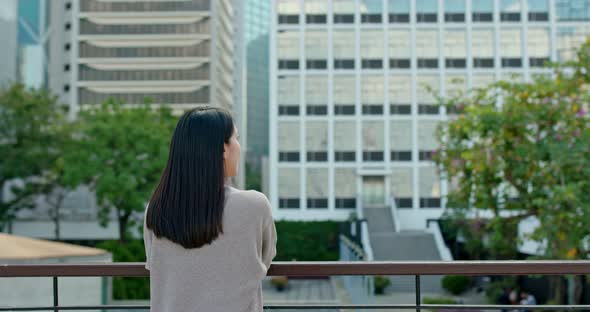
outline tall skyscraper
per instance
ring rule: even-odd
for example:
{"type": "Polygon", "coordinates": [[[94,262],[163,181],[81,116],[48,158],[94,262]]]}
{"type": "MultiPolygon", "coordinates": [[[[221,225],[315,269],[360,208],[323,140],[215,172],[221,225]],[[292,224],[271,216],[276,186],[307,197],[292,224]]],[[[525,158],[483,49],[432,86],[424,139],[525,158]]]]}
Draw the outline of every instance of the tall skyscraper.
{"type": "Polygon", "coordinates": [[[387,207],[391,198],[395,198],[402,230],[425,228],[427,218],[439,218],[445,207],[444,195],[452,185],[440,179],[430,155],[436,149],[435,130],[439,123],[453,116],[454,112],[438,106],[435,95],[448,96],[501,79],[527,79],[550,72],[542,66],[546,60],[563,61],[572,57],[573,51],[590,33],[590,1],[535,0],[274,0],[271,10],[270,101],[270,175],[271,199],[277,218],[300,219],[345,219],[357,207],[387,207]]]}

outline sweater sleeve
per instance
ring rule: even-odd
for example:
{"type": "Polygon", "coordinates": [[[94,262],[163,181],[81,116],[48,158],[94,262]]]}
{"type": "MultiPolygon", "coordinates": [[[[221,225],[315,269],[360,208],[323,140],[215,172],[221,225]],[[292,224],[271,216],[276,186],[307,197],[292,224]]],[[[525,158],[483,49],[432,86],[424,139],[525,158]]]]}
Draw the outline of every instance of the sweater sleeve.
{"type": "Polygon", "coordinates": [[[263,223],[262,248],[262,259],[268,271],[273,259],[276,255],[276,250],[277,236],[275,224],[272,215],[272,211],[270,203],[264,194],[265,214],[265,222],[263,223]]]}
{"type": "Polygon", "coordinates": [[[147,210],[148,208],[146,206],[143,223],[143,234],[145,251],[146,259],[145,268],[150,271],[150,252],[152,240],[152,235],[151,231],[147,228],[146,219],[147,221],[147,210]]]}

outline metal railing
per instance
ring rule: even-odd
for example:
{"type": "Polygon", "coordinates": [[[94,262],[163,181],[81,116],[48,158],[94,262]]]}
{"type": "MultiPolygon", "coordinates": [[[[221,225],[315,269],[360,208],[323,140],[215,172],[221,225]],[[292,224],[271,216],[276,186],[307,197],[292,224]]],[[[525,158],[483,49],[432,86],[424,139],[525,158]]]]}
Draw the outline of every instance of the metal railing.
{"type": "MultiPolygon", "coordinates": [[[[581,275],[590,274],[590,261],[474,261],[470,262],[459,261],[455,262],[279,262],[273,263],[267,275],[272,276],[322,277],[352,275],[415,275],[415,304],[322,304],[302,305],[298,304],[268,305],[264,309],[392,309],[420,310],[445,309],[515,309],[510,305],[438,304],[421,304],[421,296],[420,277],[426,275],[465,275],[469,276],[508,275],[581,275]]],[[[59,304],[58,277],[104,277],[108,276],[149,277],[149,272],[144,267],[144,263],[113,263],[111,264],[90,264],[0,265],[0,278],[25,277],[50,277],[53,281],[53,305],[32,307],[0,307],[0,311],[53,311],[86,310],[143,309],[149,309],[148,305],[125,305],[67,306],[59,304]]],[[[590,310],[590,305],[519,305],[518,309],[549,310],[590,310]]]]}

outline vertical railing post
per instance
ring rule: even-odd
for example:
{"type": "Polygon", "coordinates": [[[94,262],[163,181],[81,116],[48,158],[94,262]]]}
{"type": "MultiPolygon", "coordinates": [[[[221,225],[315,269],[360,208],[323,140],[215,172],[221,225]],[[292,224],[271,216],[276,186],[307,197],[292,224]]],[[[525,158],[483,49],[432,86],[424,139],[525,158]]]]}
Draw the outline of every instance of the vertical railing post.
{"type": "Polygon", "coordinates": [[[416,275],[415,278],[415,285],[416,303],[416,312],[420,312],[421,310],[420,305],[421,307],[421,290],[420,279],[420,275],[416,275]]]}
{"type": "Polygon", "coordinates": [[[54,312],[58,312],[59,310],[58,305],[59,307],[59,303],[58,294],[59,296],[58,289],[58,278],[59,277],[55,276],[53,278],[53,298],[54,312]]]}

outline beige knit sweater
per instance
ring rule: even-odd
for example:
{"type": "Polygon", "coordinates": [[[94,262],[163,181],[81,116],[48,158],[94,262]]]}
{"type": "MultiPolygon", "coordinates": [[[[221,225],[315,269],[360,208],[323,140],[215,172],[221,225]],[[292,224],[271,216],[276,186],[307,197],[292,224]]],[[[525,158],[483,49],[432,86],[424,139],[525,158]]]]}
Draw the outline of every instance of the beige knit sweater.
{"type": "Polygon", "coordinates": [[[264,194],[254,191],[243,191],[227,186],[226,191],[226,200],[223,219],[223,233],[209,245],[198,249],[187,249],[164,238],[158,238],[144,225],[144,237],[146,252],[146,267],[150,272],[151,312],[241,312],[262,311],[262,298],[261,283],[276,253],[276,231],[272,217],[270,203],[264,194]]]}

